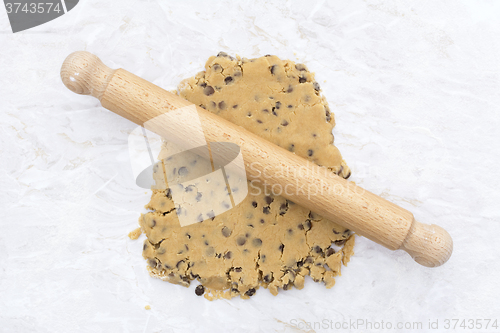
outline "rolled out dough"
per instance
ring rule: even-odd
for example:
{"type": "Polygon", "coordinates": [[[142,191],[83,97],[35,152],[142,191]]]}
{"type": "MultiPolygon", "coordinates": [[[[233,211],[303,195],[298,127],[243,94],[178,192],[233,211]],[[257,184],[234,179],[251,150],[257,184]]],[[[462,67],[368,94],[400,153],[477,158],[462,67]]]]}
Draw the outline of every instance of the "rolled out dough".
{"type": "MultiPolygon", "coordinates": [[[[152,211],[142,215],[139,221],[142,230],[146,235],[143,254],[151,275],[172,283],[188,286],[193,279],[200,283],[195,292],[209,299],[234,297],[249,298],[262,286],[275,295],[280,289],[303,288],[305,276],[310,275],[315,282],[323,282],[328,289],[336,283],[334,277],[341,274],[341,264],[346,265],[353,253],[354,235],[348,230],[274,193],[266,192],[257,184],[249,184],[249,194],[239,205],[222,214],[192,225],[180,227],[170,190],[153,189],[152,197],[146,208],[152,211]]],[[[178,89],[182,97],[256,134],[345,178],[350,177],[350,171],[333,142],[334,117],[326,101],[320,94],[320,86],[305,66],[271,56],[252,59],[233,57],[222,52],[209,58],[203,71],[181,83],[178,89]]],[[[200,189],[186,188],[186,196],[191,196],[193,201],[210,202],[210,194],[200,189]]],[[[184,173],[196,172],[193,161],[186,160],[184,173]]],[[[165,168],[155,168],[157,182],[161,182],[165,168]]],[[[160,154],[167,155],[171,146],[167,143],[160,154]]]]}

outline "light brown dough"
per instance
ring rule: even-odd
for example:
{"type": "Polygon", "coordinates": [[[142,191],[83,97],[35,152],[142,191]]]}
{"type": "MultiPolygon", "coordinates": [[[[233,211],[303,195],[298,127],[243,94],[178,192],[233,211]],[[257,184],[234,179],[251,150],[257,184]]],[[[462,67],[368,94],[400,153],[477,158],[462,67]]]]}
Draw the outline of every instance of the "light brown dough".
{"type": "MultiPolygon", "coordinates": [[[[346,265],[353,252],[354,238],[350,231],[280,196],[268,193],[256,185],[249,185],[249,194],[238,206],[222,214],[192,225],[180,227],[170,189],[161,190],[165,167],[157,167],[154,172],[157,184],[147,208],[150,212],[141,216],[139,223],[147,238],[144,244],[143,256],[148,260],[151,275],[170,282],[188,286],[195,278],[202,284],[195,289],[198,296],[204,294],[207,299],[240,296],[248,299],[261,286],[269,289],[274,296],[280,289],[303,288],[305,276],[309,275],[317,282],[323,281],[328,289],[334,285],[336,276],[340,274],[342,264],[346,265]]],[[[350,171],[333,142],[334,119],[325,99],[319,93],[320,89],[314,78],[304,65],[282,60],[275,56],[267,56],[251,60],[231,57],[222,52],[216,57],[210,57],[205,65],[206,70],[180,84],[180,96],[264,138],[336,173],[345,178],[350,177],[350,171]]],[[[210,201],[210,194],[200,189],[191,189],[188,195],[201,202],[210,201]]],[[[186,172],[196,172],[193,162],[185,159],[186,172]]],[[[166,143],[161,154],[167,154],[170,148],[166,143]]]]}

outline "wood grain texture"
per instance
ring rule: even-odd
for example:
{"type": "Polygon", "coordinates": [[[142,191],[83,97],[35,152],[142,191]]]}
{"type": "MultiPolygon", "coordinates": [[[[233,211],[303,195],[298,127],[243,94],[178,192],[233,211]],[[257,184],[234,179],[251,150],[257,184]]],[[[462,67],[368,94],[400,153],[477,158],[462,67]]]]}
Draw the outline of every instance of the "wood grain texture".
{"type": "MultiPolygon", "coordinates": [[[[271,143],[244,129],[201,108],[196,107],[207,142],[231,142],[237,144],[241,149],[245,163],[245,171],[249,180],[274,189],[281,189],[281,195],[335,222],[392,250],[402,249],[407,252],[420,264],[430,267],[439,266],[448,260],[451,255],[453,244],[451,237],[445,230],[437,226],[418,223],[410,212],[338,176],[331,172],[271,143]]],[[[122,69],[113,70],[105,66],[96,56],[86,52],[75,52],[66,59],[61,70],[61,77],[65,85],[71,90],[80,94],[90,94],[99,99],[104,107],[142,126],[147,122],[148,129],[164,137],[175,129],[176,133],[185,133],[178,137],[178,144],[187,139],[194,129],[190,121],[180,121],[174,124],[164,121],[149,122],[153,119],[161,119],[161,115],[193,104],[169,92],[122,69]]]]}

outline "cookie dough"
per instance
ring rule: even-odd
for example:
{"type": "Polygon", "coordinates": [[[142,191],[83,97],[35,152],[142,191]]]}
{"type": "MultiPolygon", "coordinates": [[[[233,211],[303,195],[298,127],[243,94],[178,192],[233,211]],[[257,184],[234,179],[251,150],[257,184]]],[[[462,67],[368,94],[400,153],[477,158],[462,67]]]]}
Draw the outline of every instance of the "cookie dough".
{"type": "MultiPolygon", "coordinates": [[[[335,276],[340,275],[342,264],[346,265],[353,252],[354,238],[350,231],[280,196],[267,192],[257,184],[249,183],[249,193],[239,205],[220,215],[204,217],[203,222],[181,227],[172,197],[172,190],[165,182],[165,162],[160,162],[154,173],[157,185],[146,208],[152,211],[142,215],[139,221],[142,231],[147,235],[143,250],[151,276],[188,287],[193,279],[200,283],[195,290],[196,295],[204,295],[207,299],[236,297],[249,298],[262,286],[275,295],[280,289],[303,288],[305,276],[309,275],[315,282],[324,282],[328,289],[335,284],[335,276]]],[[[334,119],[325,99],[321,96],[319,85],[304,65],[282,60],[275,56],[267,56],[255,59],[235,58],[221,52],[215,57],[210,57],[205,66],[206,70],[180,83],[179,92],[182,97],[262,137],[346,178],[350,177],[350,171],[333,142],[334,119]]],[[[198,189],[184,189],[188,197],[195,201],[210,201],[210,194],[198,189]]],[[[166,143],[160,155],[160,160],[173,154],[177,149],[166,143]]],[[[184,176],[196,171],[196,166],[186,158],[184,176]]]]}

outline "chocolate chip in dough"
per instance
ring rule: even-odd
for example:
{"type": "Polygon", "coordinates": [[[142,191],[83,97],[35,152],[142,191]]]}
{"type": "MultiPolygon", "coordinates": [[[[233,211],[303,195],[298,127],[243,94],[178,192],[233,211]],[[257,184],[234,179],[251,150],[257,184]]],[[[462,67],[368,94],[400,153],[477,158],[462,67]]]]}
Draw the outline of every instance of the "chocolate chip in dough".
{"type": "Polygon", "coordinates": [[[205,290],[204,286],[202,285],[198,285],[195,289],[195,294],[198,296],[202,296],[204,294],[205,290]]]}
{"type": "Polygon", "coordinates": [[[206,86],[204,89],[204,94],[208,96],[212,96],[210,95],[214,94],[215,91],[213,87],[211,86],[206,86]]]}
{"type": "Polygon", "coordinates": [[[238,236],[237,243],[239,246],[243,246],[246,242],[246,238],[242,236],[240,236],[239,238],[238,236]]]}
{"type": "Polygon", "coordinates": [[[227,238],[228,237],[232,234],[232,231],[226,226],[224,226],[221,231],[223,236],[227,238]]]}
{"type": "Polygon", "coordinates": [[[258,247],[260,247],[262,244],[262,240],[259,238],[254,238],[252,242],[253,246],[258,247]]]}
{"type": "Polygon", "coordinates": [[[250,297],[254,295],[256,291],[256,289],[254,288],[252,288],[248,290],[245,292],[245,295],[250,296],[250,297]]]}

